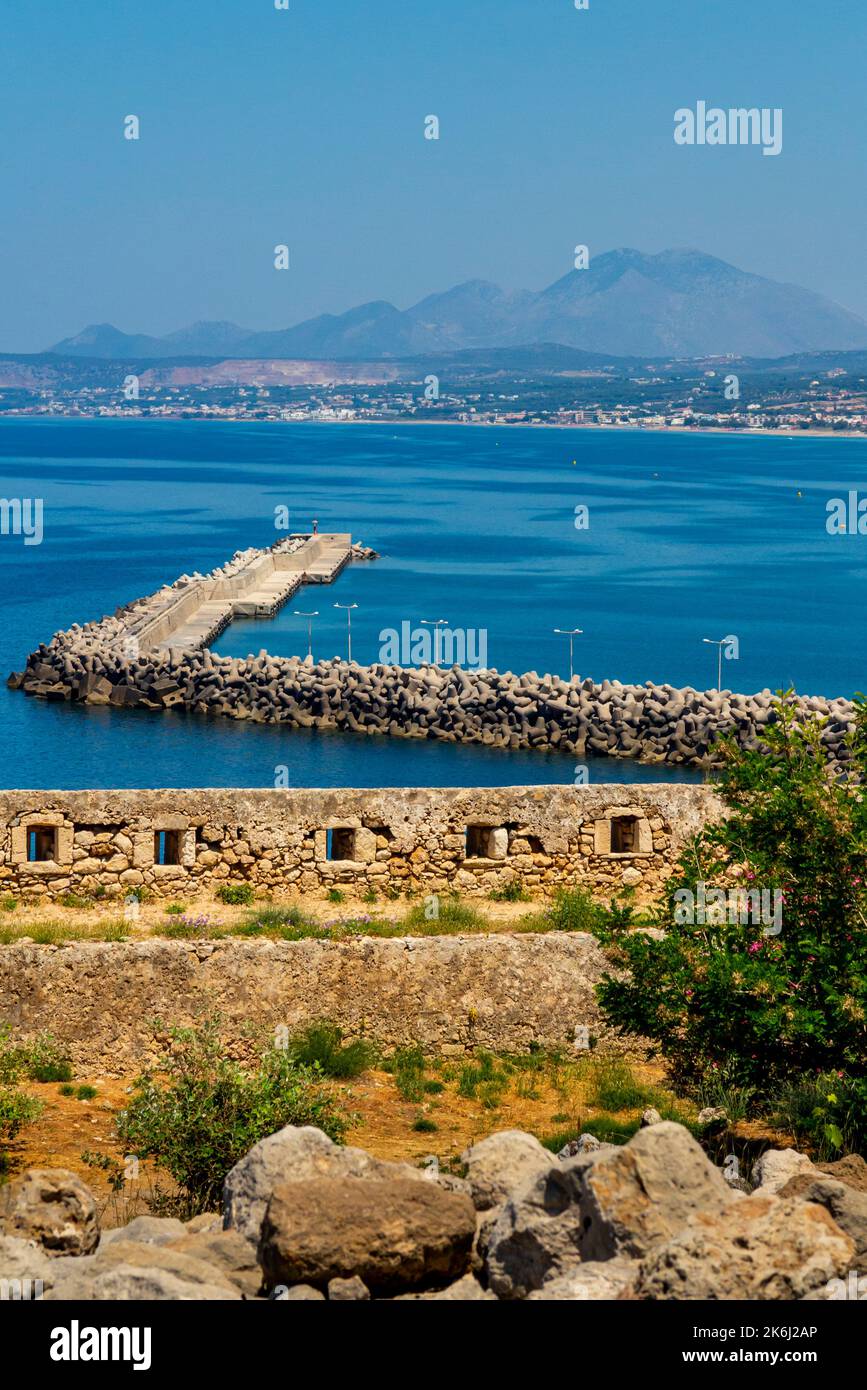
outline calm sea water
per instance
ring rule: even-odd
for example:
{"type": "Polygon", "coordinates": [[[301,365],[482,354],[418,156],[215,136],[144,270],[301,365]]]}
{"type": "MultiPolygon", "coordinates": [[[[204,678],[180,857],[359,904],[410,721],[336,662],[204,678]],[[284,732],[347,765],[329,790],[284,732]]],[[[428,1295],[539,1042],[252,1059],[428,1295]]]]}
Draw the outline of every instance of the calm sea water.
{"type": "MultiPolygon", "coordinates": [[[[826,500],[867,486],[867,441],[641,434],[511,428],[0,420],[0,494],[45,499],[44,541],[28,548],[19,537],[0,536],[0,665],[4,676],[58,628],[99,616],[187,571],[211,569],[238,548],[274,541],[274,507],[289,507],[291,529],[348,530],[383,553],[380,562],[349,567],[334,586],[307,589],[272,622],[235,623],[216,645],[222,653],[304,653],[307,627],[292,609],[315,609],[314,656],[345,654],[346,616],[332,604],[353,602],[353,656],[363,662],[379,660],[380,632],[426,618],[487,632],[488,664],[502,670],[568,673],[568,642],[552,629],[580,626],[574,665],[582,675],[710,686],[716,684],[716,651],[701,640],[736,635],[741,657],[724,663],[723,684],[744,691],[793,685],[805,693],[850,694],[866,686],[863,629],[867,537],[830,537],[825,530],[826,500]],[[589,506],[590,530],[575,530],[575,506],[589,506]]],[[[483,785],[573,781],[573,758],[212,722],[186,717],[45,704],[2,689],[2,785],[41,787],[273,785],[275,766],[287,765],[296,786],[483,785]]],[[[661,780],[660,770],[601,759],[591,766],[591,780],[661,780]]]]}

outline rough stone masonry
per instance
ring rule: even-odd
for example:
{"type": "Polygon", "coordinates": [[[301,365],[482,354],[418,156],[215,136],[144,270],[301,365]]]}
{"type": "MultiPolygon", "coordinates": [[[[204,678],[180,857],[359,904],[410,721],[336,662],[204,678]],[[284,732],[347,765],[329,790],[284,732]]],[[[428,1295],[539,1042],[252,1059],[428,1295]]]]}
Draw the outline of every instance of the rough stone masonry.
{"type": "Polygon", "coordinates": [[[316,894],[333,887],[387,894],[455,891],[477,897],[517,882],[541,896],[570,885],[581,885],[604,896],[634,888],[638,903],[658,895],[688,840],[723,810],[712,789],[683,784],[613,785],[454,789],[0,791],[0,891],[52,899],[70,891],[119,899],[143,887],[156,897],[181,895],[232,881],[279,894],[316,894]]]}
{"type": "MultiPolygon", "coordinates": [[[[189,575],[99,621],[61,631],[29,656],[24,671],[11,673],[7,685],[37,698],[214,717],[359,733],[480,743],[505,748],[560,749],[576,756],[605,755],[654,763],[711,766],[719,737],[731,734],[743,747],[760,747],[764,729],[777,718],[770,689],[751,695],[660,685],[574,679],[430,665],[407,667],[272,657],[265,651],[245,659],[216,656],[207,646],[236,616],[269,616],[304,583],[329,582],[350,561],[375,558],[375,552],[353,544],[349,535],[288,536],[269,549],[242,551],[209,576],[189,575]]],[[[853,704],[844,698],[797,697],[800,714],[824,719],[822,735],[831,765],[844,768],[850,757],[846,739],[854,724],[853,704]]]]}

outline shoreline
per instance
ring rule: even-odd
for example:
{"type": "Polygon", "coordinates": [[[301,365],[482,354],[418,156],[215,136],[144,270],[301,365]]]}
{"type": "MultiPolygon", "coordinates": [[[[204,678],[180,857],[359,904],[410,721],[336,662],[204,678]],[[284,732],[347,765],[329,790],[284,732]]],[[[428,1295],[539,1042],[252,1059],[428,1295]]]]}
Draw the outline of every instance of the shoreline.
{"type": "Polygon", "coordinates": [[[317,425],[333,427],[375,426],[392,428],[426,426],[486,429],[540,429],[621,433],[631,433],[636,435],[721,436],[772,439],[816,439],[867,440],[867,430],[840,431],[815,429],[804,430],[728,429],[717,426],[643,426],[632,424],[598,424],[587,422],[572,424],[553,422],[509,422],[400,419],[395,421],[385,419],[329,420],[314,419],[292,420],[201,415],[192,417],[182,414],[152,416],[132,415],[43,415],[0,413],[0,422],[94,423],[103,421],[134,423],[214,423],[232,425],[317,425]]]}

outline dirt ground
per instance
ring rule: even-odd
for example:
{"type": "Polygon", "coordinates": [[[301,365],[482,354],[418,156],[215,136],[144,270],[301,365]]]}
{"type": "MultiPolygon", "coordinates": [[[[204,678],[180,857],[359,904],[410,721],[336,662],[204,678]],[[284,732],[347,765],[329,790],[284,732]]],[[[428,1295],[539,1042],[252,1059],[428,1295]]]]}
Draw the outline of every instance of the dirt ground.
{"type": "MultiPolygon", "coordinates": [[[[514,1072],[492,1106],[480,1098],[458,1095],[461,1063],[429,1065],[424,1075],[430,1080],[442,1079],[443,1090],[415,1102],[401,1098],[393,1074],[373,1068],[350,1081],[332,1083],[344,1109],[356,1117],[346,1140],[382,1158],[420,1164],[434,1154],[443,1168],[454,1167],[465,1147],[496,1131],[511,1128],[525,1129],[541,1137],[579,1132],[582,1122],[600,1113],[583,1100],[588,1086],[575,1063],[549,1074],[514,1072]],[[419,1119],[437,1126],[431,1132],[420,1132],[413,1127],[419,1119]]],[[[79,1174],[99,1197],[110,1225],[112,1211],[119,1222],[147,1209],[146,1200],[156,1175],[150,1164],[140,1163],[138,1176],[126,1184],[122,1201],[113,1198],[107,1174],[83,1160],[83,1153],[100,1153],[123,1165],[126,1159],[114,1131],[113,1115],[127,1103],[133,1078],[119,1079],[77,1075],[72,1086],[88,1084],[96,1089],[95,1098],[83,1100],[61,1094],[59,1083],[22,1082],[19,1087],[45,1104],[40,1118],[24,1128],[7,1149],[9,1177],[28,1168],[41,1166],[62,1167],[79,1174]]],[[[634,1069],[650,1085],[661,1081],[660,1069],[649,1066],[634,1069]]],[[[623,1112],[621,1119],[631,1119],[636,1112],[623,1112]]],[[[161,1174],[160,1185],[171,1186],[161,1174]]]]}

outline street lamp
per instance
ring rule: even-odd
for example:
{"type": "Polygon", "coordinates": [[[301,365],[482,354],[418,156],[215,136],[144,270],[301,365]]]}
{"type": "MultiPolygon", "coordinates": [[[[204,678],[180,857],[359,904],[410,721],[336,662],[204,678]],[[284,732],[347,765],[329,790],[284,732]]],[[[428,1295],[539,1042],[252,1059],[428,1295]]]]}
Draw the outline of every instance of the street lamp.
{"type": "Polygon", "coordinates": [[[573,679],[574,673],[573,650],[574,636],[583,634],[583,630],[577,628],[568,630],[558,629],[554,629],[554,634],[569,635],[570,665],[570,684],[573,679]]]}
{"type": "Polygon", "coordinates": [[[440,626],[447,626],[448,620],[442,619],[437,620],[421,620],[423,625],[429,625],[434,627],[434,662],[435,666],[439,666],[439,630],[440,626]]]}
{"type": "Polygon", "coordinates": [[[312,659],[312,619],[319,615],[318,611],[307,612],[303,612],[299,610],[294,610],[294,614],[307,619],[308,633],[308,658],[312,659]]]}
{"type": "Polygon", "coordinates": [[[357,603],[347,604],[345,605],[335,601],[334,608],[343,610],[347,612],[347,620],[348,626],[347,630],[348,644],[348,661],[350,664],[352,660],[351,641],[351,611],[358,607],[357,603]]]}
{"type": "Polygon", "coordinates": [[[705,638],[701,640],[706,644],[717,645],[718,649],[718,681],[717,690],[721,690],[721,673],[722,651],[723,647],[729,639],[725,638],[718,641],[705,638]]]}

